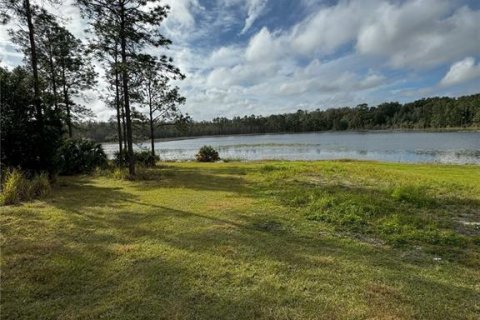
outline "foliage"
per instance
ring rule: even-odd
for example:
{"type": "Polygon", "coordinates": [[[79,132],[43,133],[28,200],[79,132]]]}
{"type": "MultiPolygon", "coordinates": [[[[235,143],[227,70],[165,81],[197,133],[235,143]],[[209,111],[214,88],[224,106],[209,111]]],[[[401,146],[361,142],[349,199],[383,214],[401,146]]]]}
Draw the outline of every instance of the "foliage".
{"type": "Polygon", "coordinates": [[[148,108],[148,120],[149,134],[151,145],[151,153],[155,156],[155,138],[154,134],[156,126],[180,122],[178,120],[183,118],[178,106],[185,103],[185,98],[180,95],[178,87],[171,88],[169,82],[171,79],[176,80],[178,79],[183,80],[185,77],[178,68],[175,68],[165,56],[159,59],[146,55],[141,55],[137,58],[139,61],[136,66],[137,68],[136,72],[138,77],[138,86],[136,87],[140,103],[148,108]],[[165,74],[164,70],[169,72],[165,74]]]}
{"type": "MultiPolygon", "coordinates": [[[[71,97],[80,95],[82,91],[91,88],[95,83],[96,74],[91,63],[90,57],[86,54],[85,49],[80,40],[74,37],[66,28],[59,24],[56,17],[44,9],[35,9],[33,13],[39,72],[41,78],[45,83],[45,89],[43,95],[43,100],[46,104],[54,106],[55,110],[61,111],[64,123],[68,129],[69,136],[72,137],[73,131],[73,121],[93,115],[90,110],[74,102],[71,97]]],[[[29,33],[23,29],[13,33],[12,40],[21,47],[27,58],[30,50],[29,33]]]]}
{"type": "Polygon", "coordinates": [[[98,167],[105,167],[107,164],[107,157],[101,145],[86,139],[68,139],[61,148],[61,157],[62,161],[61,168],[61,173],[65,175],[69,175],[86,173],[90,173],[98,167]]]}
{"type": "MultiPolygon", "coordinates": [[[[132,111],[129,101],[135,97],[135,85],[132,81],[134,70],[141,57],[148,57],[148,60],[154,60],[151,56],[142,51],[148,47],[166,47],[172,42],[161,33],[160,25],[168,15],[169,7],[158,0],[105,1],[101,0],[76,0],[78,5],[84,15],[88,17],[93,30],[96,36],[92,41],[91,45],[100,57],[106,57],[103,51],[115,59],[112,66],[116,76],[114,88],[119,89],[118,75],[122,80],[122,105],[125,117],[125,138],[127,144],[129,175],[135,176],[135,160],[133,146],[132,111]]],[[[118,93],[116,93],[117,122],[118,140],[122,139],[121,135],[118,93]]],[[[166,65],[171,66],[172,59],[162,56],[161,60],[166,62],[166,65]]]]}
{"type": "Polygon", "coordinates": [[[220,158],[218,152],[211,146],[206,146],[208,145],[201,147],[199,151],[196,155],[196,157],[197,161],[202,162],[214,162],[220,160],[220,158]]]}
{"type": "Polygon", "coordinates": [[[24,200],[28,200],[29,196],[28,188],[28,184],[27,180],[24,175],[21,171],[17,169],[13,169],[6,172],[4,180],[2,187],[2,203],[5,205],[17,204],[24,200]]]}
{"type": "Polygon", "coordinates": [[[0,118],[0,124],[2,129],[1,140],[1,163],[6,166],[19,167],[27,171],[37,172],[46,171],[52,174],[58,170],[58,151],[62,143],[63,129],[60,112],[43,104],[42,120],[38,120],[33,102],[34,98],[31,87],[32,78],[28,70],[20,66],[10,71],[0,67],[0,103],[1,107],[0,118]]]}
{"type": "Polygon", "coordinates": [[[159,156],[155,155],[152,155],[152,153],[148,151],[142,151],[140,152],[135,152],[135,158],[137,163],[143,166],[148,167],[153,167],[157,164],[155,163],[160,160],[159,156]]]}
{"type": "Polygon", "coordinates": [[[40,198],[48,195],[51,191],[51,184],[48,175],[45,173],[41,173],[39,174],[34,176],[29,182],[29,196],[32,198],[40,198]]]}
{"type": "Polygon", "coordinates": [[[5,171],[5,176],[3,180],[1,198],[1,204],[8,205],[17,204],[21,202],[42,197],[48,195],[52,189],[50,183],[47,173],[41,173],[34,176],[29,180],[21,170],[17,169],[10,169],[5,171]]]}
{"type": "MultiPolygon", "coordinates": [[[[146,167],[153,167],[157,164],[155,163],[161,160],[160,159],[158,155],[154,155],[149,151],[138,151],[134,152],[135,161],[140,165],[146,167]]],[[[123,167],[127,165],[128,163],[128,156],[127,152],[123,151],[121,152],[115,152],[114,157],[114,162],[115,166],[119,167],[123,167]]]]}

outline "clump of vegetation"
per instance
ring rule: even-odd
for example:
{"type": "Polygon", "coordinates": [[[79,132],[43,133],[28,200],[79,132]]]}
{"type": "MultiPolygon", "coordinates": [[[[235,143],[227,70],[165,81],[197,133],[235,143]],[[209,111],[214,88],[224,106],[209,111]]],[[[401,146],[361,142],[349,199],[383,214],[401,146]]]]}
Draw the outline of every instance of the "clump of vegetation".
{"type": "Polygon", "coordinates": [[[13,169],[6,172],[5,176],[5,180],[2,187],[2,203],[5,205],[17,204],[26,198],[28,194],[27,181],[24,175],[19,169],[13,169]]]}
{"type": "Polygon", "coordinates": [[[409,185],[402,185],[394,188],[391,195],[395,200],[413,204],[419,206],[417,207],[432,205],[434,204],[434,199],[429,198],[426,194],[424,189],[419,186],[409,185]]]}
{"type": "Polygon", "coordinates": [[[197,161],[202,162],[213,162],[218,161],[220,160],[219,153],[211,146],[206,145],[202,147],[201,147],[199,151],[196,155],[196,157],[197,161]]]}
{"type": "MultiPolygon", "coordinates": [[[[159,156],[153,154],[149,151],[142,151],[138,152],[134,152],[135,162],[139,165],[145,167],[156,167],[156,162],[160,161],[159,156]]],[[[124,150],[121,152],[115,152],[113,161],[116,167],[124,167],[128,165],[128,153],[124,150]]]]}
{"type": "Polygon", "coordinates": [[[91,173],[98,167],[105,167],[107,164],[107,157],[101,145],[90,140],[84,139],[72,139],[65,142],[61,149],[61,174],[68,175],[87,173],[91,173]]]}
{"type": "Polygon", "coordinates": [[[42,174],[35,175],[29,182],[29,190],[28,190],[30,199],[31,198],[40,198],[48,195],[51,191],[51,186],[49,178],[47,174],[45,173],[40,173],[42,174]]]}
{"type": "Polygon", "coordinates": [[[22,171],[18,169],[11,169],[6,171],[4,179],[0,201],[4,205],[11,205],[20,203],[20,202],[42,197],[47,195],[51,190],[50,182],[46,173],[42,173],[35,176],[31,179],[28,179],[22,171]]]}
{"type": "Polygon", "coordinates": [[[143,151],[139,152],[135,152],[135,159],[138,164],[145,167],[155,167],[156,163],[156,162],[160,161],[160,160],[159,156],[155,155],[154,155],[149,151],[143,151]]]}

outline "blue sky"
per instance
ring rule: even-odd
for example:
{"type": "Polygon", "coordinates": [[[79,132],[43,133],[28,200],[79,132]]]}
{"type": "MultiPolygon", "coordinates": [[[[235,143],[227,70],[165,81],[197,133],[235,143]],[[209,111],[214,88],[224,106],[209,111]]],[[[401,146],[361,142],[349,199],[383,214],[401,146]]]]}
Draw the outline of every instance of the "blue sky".
{"type": "MultiPolygon", "coordinates": [[[[456,96],[480,92],[480,1],[442,0],[357,0],[353,1],[289,0],[165,0],[171,7],[171,14],[162,27],[165,34],[175,42],[168,50],[151,50],[155,54],[166,53],[173,57],[188,78],[178,84],[188,100],[183,109],[197,120],[223,116],[293,112],[300,108],[309,109],[349,106],[365,103],[374,105],[384,101],[409,101],[424,97],[442,95],[456,96]]],[[[77,8],[69,5],[62,8],[52,8],[66,18],[70,16],[69,27],[80,38],[84,37],[85,22],[78,18],[77,8]]],[[[5,29],[0,33],[1,63],[10,66],[20,63],[20,55],[8,44],[5,29]]],[[[98,98],[99,92],[90,92],[88,102],[102,121],[112,114],[98,98]]]]}

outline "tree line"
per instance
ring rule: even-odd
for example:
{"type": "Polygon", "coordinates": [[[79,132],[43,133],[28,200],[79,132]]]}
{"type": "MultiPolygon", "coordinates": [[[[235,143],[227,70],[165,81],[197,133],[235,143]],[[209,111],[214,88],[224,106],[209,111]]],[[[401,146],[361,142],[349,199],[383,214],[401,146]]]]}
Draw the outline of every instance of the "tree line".
{"type": "MultiPolygon", "coordinates": [[[[169,13],[169,7],[158,0],[74,0],[75,4],[89,23],[89,41],[83,42],[74,36],[66,27],[63,19],[45,9],[44,5],[48,3],[58,7],[64,5],[62,0],[0,0],[0,23],[5,24],[14,19],[20,30],[9,30],[12,41],[23,51],[25,64],[12,69],[0,67],[1,143],[1,165],[19,167],[27,171],[55,173],[59,159],[59,151],[67,138],[72,138],[77,125],[93,116],[92,111],[78,102],[87,90],[94,90],[99,76],[94,66],[95,60],[102,64],[105,70],[105,79],[109,85],[108,92],[102,94],[105,101],[116,113],[115,131],[120,150],[125,156],[130,175],[135,175],[135,160],[133,148],[135,122],[148,120],[152,142],[154,129],[161,123],[178,122],[185,118],[177,107],[185,102],[177,87],[171,86],[171,81],[186,78],[173,63],[173,59],[164,54],[152,55],[152,48],[165,52],[171,43],[160,31],[160,26],[169,13]]],[[[152,156],[156,152],[152,143],[152,156]]]]}
{"type": "MultiPolygon", "coordinates": [[[[444,97],[427,98],[403,104],[396,102],[386,102],[374,107],[363,104],[353,107],[333,108],[325,110],[318,109],[313,111],[299,110],[297,112],[266,116],[249,116],[229,118],[216,118],[211,121],[192,121],[185,123],[181,126],[167,125],[158,127],[153,134],[156,139],[190,136],[244,134],[331,131],[356,130],[403,129],[432,129],[480,127],[480,93],[456,98],[444,97]]],[[[100,142],[109,141],[115,141],[115,127],[112,122],[85,122],[79,125],[78,136],[85,136],[100,142]]],[[[146,123],[139,120],[135,128],[137,140],[144,140],[148,135],[145,130],[146,123]]]]}

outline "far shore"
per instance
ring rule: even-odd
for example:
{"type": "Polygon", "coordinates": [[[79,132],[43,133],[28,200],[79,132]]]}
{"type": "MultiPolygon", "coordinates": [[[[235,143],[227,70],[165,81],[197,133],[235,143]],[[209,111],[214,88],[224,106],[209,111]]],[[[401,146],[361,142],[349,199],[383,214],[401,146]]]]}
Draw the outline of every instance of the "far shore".
{"type": "MultiPolygon", "coordinates": [[[[208,135],[190,136],[174,137],[156,138],[154,142],[163,142],[176,141],[205,138],[214,137],[244,136],[278,135],[289,134],[300,134],[323,133],[374,133],[403,132],[407,133],[412,132],[430,132],[434,133],[449,132],[480,132],[480,127],[457,127],[455,128],[437,128],[415,129],[380,129],[358,130],[340,130],[318,131],[294,132],[277,132],[255,133],[222,134],[216,135],[208,135]]],[[[104,141],[98,143],[105,144],[112,144],[119,143],[116,141],[104,141]]],[[[137,143],[150,143],[149,139],[137,143]]]]}

